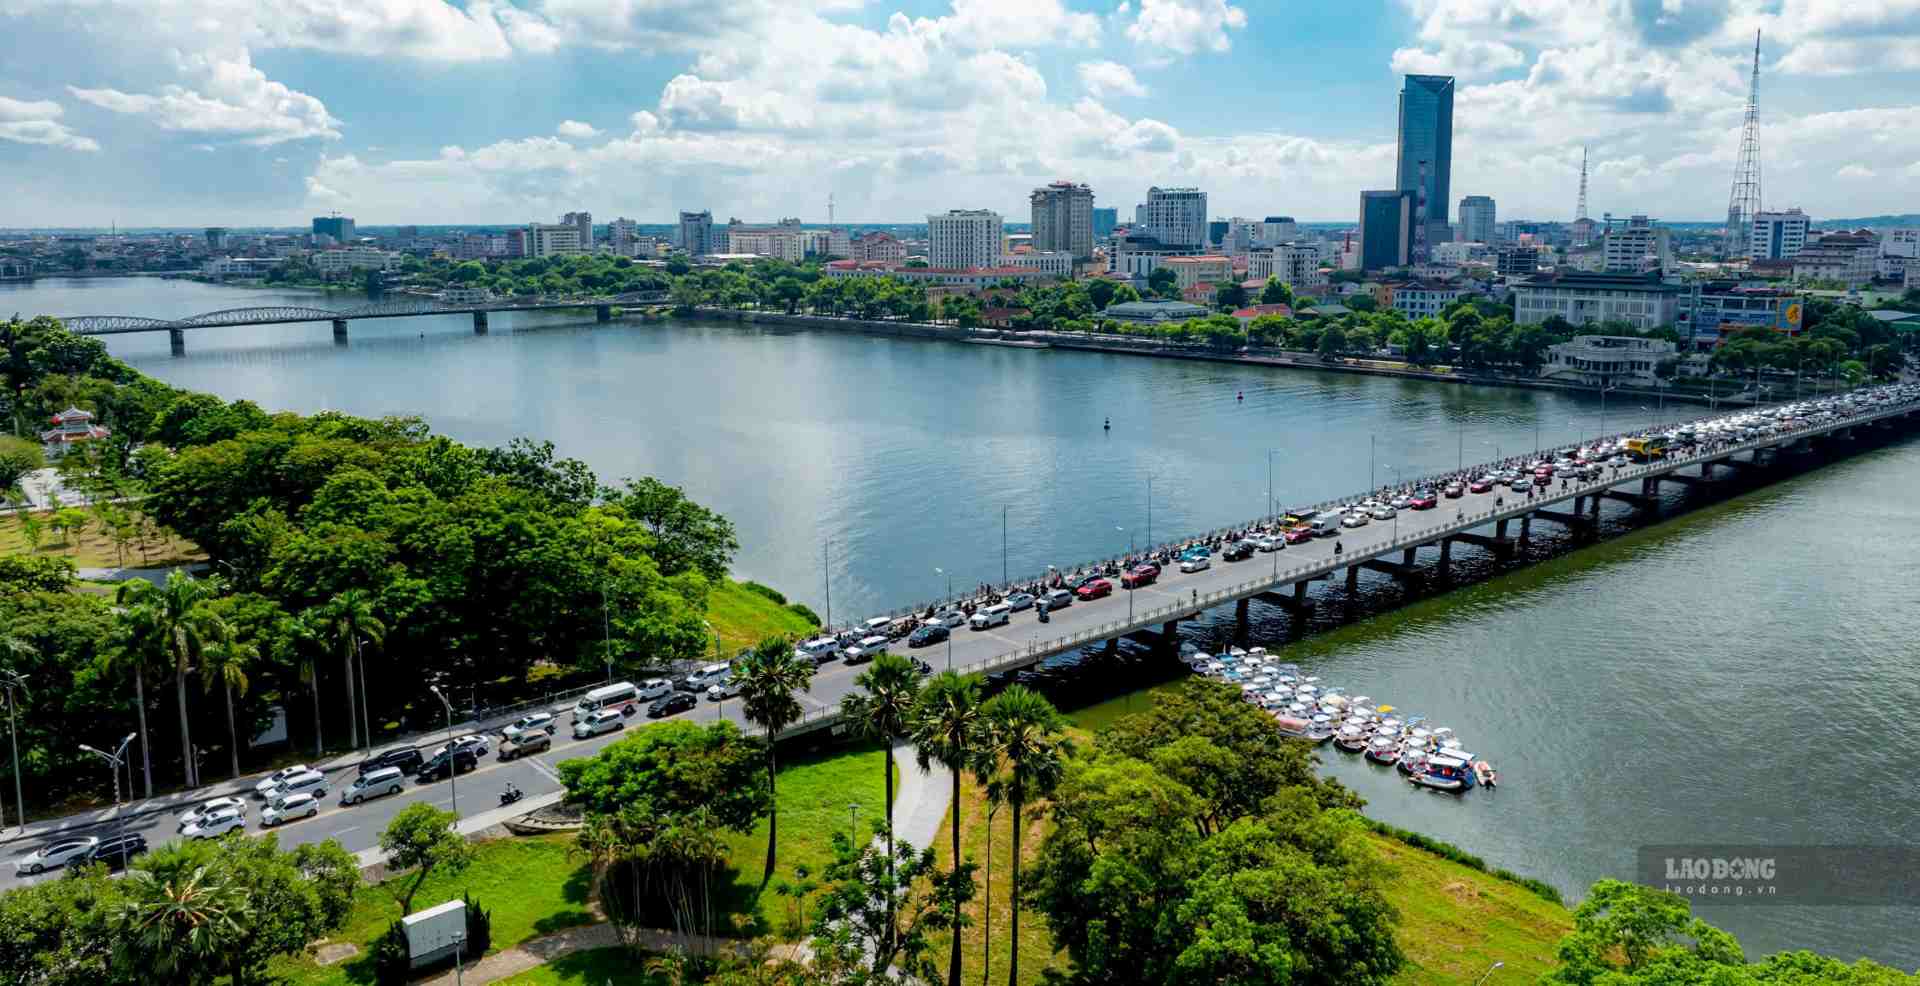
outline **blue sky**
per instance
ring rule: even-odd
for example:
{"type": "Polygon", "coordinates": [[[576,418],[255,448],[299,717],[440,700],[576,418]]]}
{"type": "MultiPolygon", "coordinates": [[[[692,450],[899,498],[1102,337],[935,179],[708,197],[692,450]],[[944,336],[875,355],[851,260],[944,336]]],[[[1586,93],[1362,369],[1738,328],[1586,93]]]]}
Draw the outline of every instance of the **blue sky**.
{"type": "Polygon", "coordinates": [[[1459,75],[1452,195],[1493,194],[1502,217],[1571,218],[1581,144],[1592,152],[1592,210],[1709,220],[1724,212],[1755,29],[1762,29],[1765,204],[1830,217],[1920,210],[1920,0],[1386,0],[1352,3],[1203,0],[508,0],[0,0],[0,182],[0,225],[288,225],[336,208],[365,224],[548,221],[576,208],[658,222],[687,207],[758,221],[789,215],[822,222],[829,191],[843,221],[904,221],[951,207],[993,207],[1018,218],[1030,187],[1062,176],[1092,183],[1100,202],[1128,212],[1149,184],[1199,184],[1219,216],[1288,213],[1304,220],[1352,220],[1360,190],[1391,185],[1396,89],[1408,70],[1459,75]]]}

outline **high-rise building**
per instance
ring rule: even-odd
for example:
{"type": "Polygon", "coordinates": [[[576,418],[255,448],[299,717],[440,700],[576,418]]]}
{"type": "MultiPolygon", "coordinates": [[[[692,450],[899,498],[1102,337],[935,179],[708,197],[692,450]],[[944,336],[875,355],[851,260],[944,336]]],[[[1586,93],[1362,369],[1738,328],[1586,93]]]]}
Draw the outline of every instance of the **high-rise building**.
{"type": "Polygon", "coordinates": [[[1299,238],[1298,225],[1292,216],[1268,216],[1261,221],[1257,238],[1259,245],[1270,246],[1292,242],[1299,238]]]}
{"type": "Polygon", "coordinates": [[[1669,229],[1643,215],[1634,215],[1622,226],[1616,226],[1608,216],[1603,249],[1603,271],[1613,273],[1640,273],[1648,271],[1665,272],[1672,264],[1669,229]]]}
{"type": "Polygon", "coordinates": [[[594,239],[592,229],[592,221],[590,213],[582,211],[566,213],[562,218],[561,223],[574,226],[578,231],[578,240],[581,250],[589,253],[593,251],[594,239]]]}
{"type": "Polygon", "coordinates": [[[1794,258],[1807,243],[1810,220],[1800,209],[1796,208],[1781,212],[1761,212],[1754,215],[1748,254],[1750,260],[1780,260],[1794,258]]]}
{"type": "Polygon", "coordinates": [[[638,223],[623,216],[609,223],[609,242],[616,254],[627,256],[633,256],[638,238],[638,223]]]}
{"type": "Polygon", "coordinates": [[[1136,206],[1135,233],[1152,236],[1164,245],[1200,249],[1208,243],[1208,223],[1207,194],[1193,187],[1168,188],[1150,187],[1147,201],[1136,206]]]}
{"type": "Polygon", "coordinates": [[[1396,189],[1416,193],[1415,208],[1425,210],[1425,243],[1438,243],[1452,238],[1446,234],[1450,184],[1454,78],[1450,76],[1407,75],[1399,101],[1397,169],[1396,189]]]}
{"type": "Polygon", "coordinates": [[[226,242],[228,234],[228,229],[221,227],[208,227],[204,231],[206,245],[209,252],[216,253],[226,250],[226,242]]]}
{"type": "Polygon", "coordinates": [[[1056,181],[1030,193],[1032,241],[1033,250],[1044,252],[1069,252],[1077,261],[1091,258],[1094,237],[1092,217],[1094,194],[1088,185],[1062,181],[1056,181]]]}
{"type": "Polygon", "coordinates": [[[346,244],[355,238],[355,222],[351,217],[334,216],[313,217],[310,231],[315,236],[324,235],[332,238],[334,242],[346,244]]]}
{"type": "Polygon", "coordinates": [[[525,231],[526,256],[537,257],[578,254],[587,252],[580,239],[579,225],[572,223],[550,224],[530,223],[525,231]]]}
{"type": "Polygon", "coordinates": [[[1102,208],[1096,207],[1091,210],[1091,220],[1093,235],[1096,240],[1110,236],[1118,224],[1118,208],[1102,208]]]}
{"type": "Polygon", "coordinates": [[[705,256],[714,253],[712,213],[703,209],[700,213],[681,211],[679,215],[679,247],[691,257],[705,256]]]}
{"type": "Polygon", "coordinates": [[[1003,222],[1001,215],[990,210],[951,210],[944,214],[928,215],[929,241],[928,259],[930,267],[955,269],[995,267],[1002,252],[1003,222]]]}
{"type": "Polygon", "coordinates": [[[1359,252],[1360,268],[1364,270],[1377,270],[1408,265],[1411,259],[1414,218],[1414,192],[1410,190],[1372,190],[1361,192],[1359,232],[1360,246],[1359,252]]]}
{"type": "Polygon", "coordinates": [[[1493,197],[1478,195],[1462,197],[1459,204],[1459,227],[1460,239],[1467,242],[1490,243],[1494,241],[1494,231],[1496,220],[1496,206],[1493,197]]]}

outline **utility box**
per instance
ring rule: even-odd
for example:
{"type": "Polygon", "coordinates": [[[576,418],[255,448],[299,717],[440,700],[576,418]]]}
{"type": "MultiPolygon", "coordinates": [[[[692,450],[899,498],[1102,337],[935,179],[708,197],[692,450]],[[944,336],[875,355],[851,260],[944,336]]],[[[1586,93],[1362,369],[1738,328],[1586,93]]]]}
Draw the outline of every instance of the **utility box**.
{"type": "Polygon", "coordinates": [[[465,900],[454,900],[403,917],[402,922],[407,934],[411,967],[417,969],[455,956],[458,949],[463,945],[466,931],[465,900]]]}

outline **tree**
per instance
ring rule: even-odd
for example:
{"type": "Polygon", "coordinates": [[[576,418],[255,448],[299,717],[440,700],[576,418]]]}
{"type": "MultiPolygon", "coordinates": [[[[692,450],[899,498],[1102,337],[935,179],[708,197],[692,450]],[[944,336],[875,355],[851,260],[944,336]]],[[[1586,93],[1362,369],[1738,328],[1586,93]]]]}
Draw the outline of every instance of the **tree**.
{"type": "Polygon", "coordinates": [[[217,682],[223,693],[229,740],[231,775],[236,781],[241,774],[238,752],[241,742],[235,723],[233,697],[236,690],[244,696],[249,688],[247,669],[259,659],[258,647],[238,639],[231,628],[227,626],[221,636],[207,642],[201,668],[204,686],[210,686],[217,682]]]}
{"type": "Polygon", "coordinates": [[[0,436],[0,491],[10,491],[16,488],[20,480],[29,473],[43,467],[44,459],[41,446],[13,436],[0,436]]]}
{"type": "Polygon", "coordinates": [[[1178,279],[1176,274],[1171,268],[1163,267],[1156,267],[1148,277],[1148,284],[1150,292],[1161,297],[1174,297],[1177,293],[1177,287],[1178,279]]]}
{"type": "Polygon", "coordinates": [[[124,645],[145,650],[148,661],[165,661],[171,668],[174,677],[185,780],[188,787],[199,787],[198,767],[189,729],[185,682],[210,641],[222,639],[229,631],[209,606],[225,587],[218,577],[199,581],[179,570],[173,570],[161,586],[140,578],[123,583],[116,592],[116,601],[122,608],[126,629],[124,645]]]}
{"type": "Polygon", "coordinates": [[[766,767],[769,796],[769,832],[762,886],[771,880],[776,858],[778,804],[775,752],[779,735],[802,715],[803,710],[795,694],[809,690],[818,666],[809,658],[798,653],[785,637],[768,637],[736,662],[733,672],[745,718],[766,730],[766,767]]]}
{"type": "MultiPolygon", "coordinates": [[[[1735,939],[1691,914],[1688,902],[1677,894],[1614,880],[1597,881],[1574,915],[1574,930],[1560,940],[1557,955],[1560,965],[1541,979],[1544,984],[1588,984],[1604,977],[1609,982],[1643,982],[1639,975],[1653,967],[1743,965],[1745,960],[1735,939]]],[[[1689,976],[1685,981],[1701,981],[1689,976]]]]}
{"type": "Polygon", "coordinates": [[[1236,282],[1227,284],[1216,291],[1216,303],[1222,311],[1231,312],[1245,306],[1248,302],[1248,293],[1242,285],[1236,282]]]}
{"type": "Polygon", "coordinates": [[[454,813],[441,811],[426,803],[415,803],[401,810],[388,825],[379,838],[379,847],[387,855],[389,868],[397,872],[415,868],[414,877],[397,899],[403,915],[411,912],[411,902],[420,887],[435,870],[457,874],[471,864],[474,858],[473,847],[453,828],[458,819],[454,813]]]}
{"type": "MultiPolygon", "coordinates": [[[[951,859],[956,868],[961,864],[961,775],[977,761],[982,743],[982,707],[980,699],[980,678],[976,675],[960,675],[948,669],[929,680],[919,694],[910,722],[910,733],[919,766],[924,770],[937,761],[951,773],[951,859]]],[[[961,986],[961,934],[952,935],[947,986],[961,986]]],[[[949,918],[956,924],[962,919],[957,908],[949,918]]]]}
{"type": "MultiPolygon", "coordinates": [[[[363,690],[365,685],[364,664],[360,653],[362,639],[377,648],[383,644],[387,627],[374,613],[371,594],[356,587],[337,594],[319,609],[317,616],[322,632],[340,651],[348,700],[347,707],[351,745],[358,747],[361,742],[355,692],[356,664],[360,667],[359,679],[363,690]]],[[[370,702],[370,697],[362,692],[361,701],[370,702]]],[[[364,737],[366,743],[372,744],[371,735],[364,737]]]]}
{"type": "Polygon", "coordinates": [[[239,885],[221,879],[203,864],[181,878],[164,881],[141,869],[129,874],[126,901],[121,905],[120,924],[123,929],[116,942],[120,962],[131,968],[151,970],[162,982],[186,985],[209,983],[228,966],[226,955],[246,933],[243,921],[247,908],[244,891],[239,885]]]}
{"type": "Polygon", "coordinates": [[[1108,278],[1093,278],[1086,283],[1085,293],[1093,309],[1098,310],[1108,307],[1113,301],[1118,284],[1108,278]]]}
{"type": "Polygon", "coordinates": [[[1321,333],[1317,349],[1323,357],[1339,356],[1347,347],[1346,335],[1338,326],[1329,325],[1321,333]]]}
{"type": "Polygon", "coordinates": [[[733,723],[722,721],[700,726],[680,719],[649,726],[605,747],[593,757],[562,761],[558,770],[570,803],[579,804],[589,814],[617,815],[626,810],[641,809],[664,816],[683,817],[698,809],[708,811],[714,825],[745,833],[770,809],[771,796],[765,782],[763,741],[745,736],[733,723]]]}
{"type": "Polygon", "coordinates": [[[938,973],[926,956],[928,931],[948,929],[957,941],[960,927],[951,921],[971,897],[974,884],[973,865],[957,863],[953,871],[938,871],[932,850],[918,850],[904,841],[888,853],[870,843],[858,844],[847,834],[835,832],[831,838],[835,858],[825,871],[827,885],[821,895],[812,944],[818,964],[827,969],[860,970],[863,975],[828,977],[827,982],[893,983],[888,970],[904,971],[908,982],[938,980],[938,973]]]}
{"type": "Polygon", "coordinates": [[[715,584],[725,579],[733,554],[739,547],[734,526],[722,516],[692,501],[681,488],[668,485],[651,478],[627,479],[622,490],[608,493],[607,500],[630,518],[643,524],[656,540],[649,551],[662,575],[670,577],[686,571],[696,571],[715,584]]]}
{"type": "Polygon", "coordinates": [[[1259,299],[1260,304],[1294,304],[1294,299],[1290,287],[1276,276],[1270,276],[1264,286],[1259,299]]]}
{"type": "MultiPolygon", "coordinates": [[[[884,751],[884,778],[886,801],[884,836],[889,866],[894,856],[894,845],[892,813],[893,804],[894,748],[907,734],[919,690],[918,671],[906,657],[882,651],[854,681],[860,692],[848,694],[841,701],[842,720],[860,736],[880,743],[884,751]]],[[[888,903],[890,910],[894,903],[890,897],[888,903]]]]}
{"type": "Polygon", "coordinates": [[[66,507],[55,512],[51,524],[61,535],[63,543],[72,546],[72,536],[76,531],[83,534],[89,522],[89,518],[83,510],[73,507],[66,507]]]}
{"type": "Polygon", "coordinates": [[[1064,771],[1064,758],[1072,752],[1072,742],[1064,737],[1065,720],[1041,695],[1016,683],[987,702],[983,714],[993,722],[994,755],[1003,766],[1005,789],[1013,820],[1012,859],[1009,986],[1018,986],[1018,972],[1022,858],[1021,846],[1025,807],[1030,801],[1048,795],[1064,771]]]}

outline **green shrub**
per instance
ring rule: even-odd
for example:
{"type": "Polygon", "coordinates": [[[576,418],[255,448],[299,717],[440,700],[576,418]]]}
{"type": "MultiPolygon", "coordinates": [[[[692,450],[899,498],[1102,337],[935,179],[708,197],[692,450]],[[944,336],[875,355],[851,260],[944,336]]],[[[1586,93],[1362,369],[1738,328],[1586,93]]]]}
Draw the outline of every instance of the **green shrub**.
{"type": "Polygon", "coordinates": [[[491,948],[491,912],[483,909],[467,894],[462,893],[465,907],[466,939],[463,949],[465,955],[475,959],[486,954],[491,948]]]}
{"type": "Polygon", "coordinates": [[[411,975],[409,944],[403,923],[396,919],[390,925],[389,929],[373,947],[373,957],[376,985],[381,986],[405,986],[411,975]]]}
{"type": "Polygon", "coordinates": [[[813,626],[817,627],[823,625],[820,617],[806,605],[797,602],[787,604],[786,609],[805,619],[813,626]]]}
{"type": "Polygon", "coordinates": [[[786,605],[788,601],[784,595],[777,590],[763,584],[753,581],[747,581],[743,583],[743,587],[770,600],[779,605],[786,605]]]}

